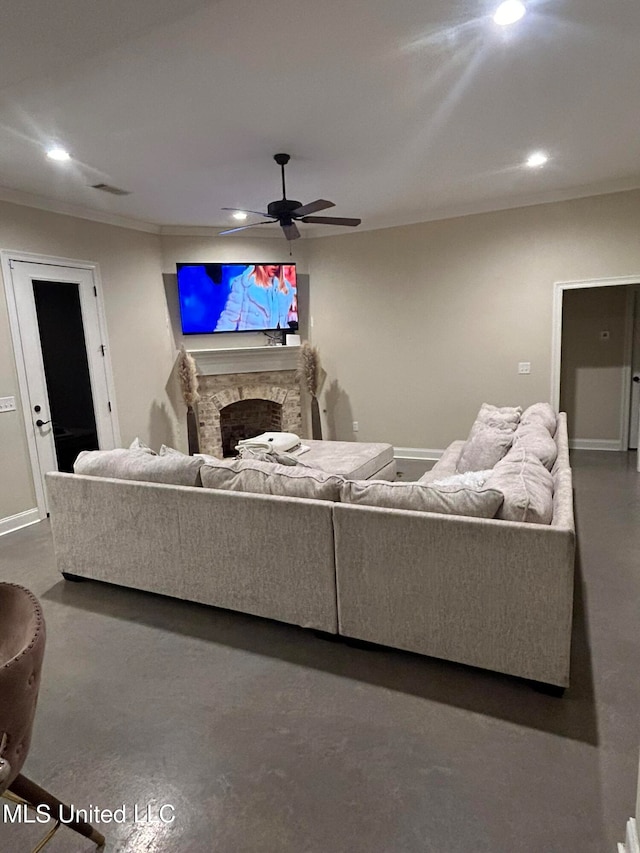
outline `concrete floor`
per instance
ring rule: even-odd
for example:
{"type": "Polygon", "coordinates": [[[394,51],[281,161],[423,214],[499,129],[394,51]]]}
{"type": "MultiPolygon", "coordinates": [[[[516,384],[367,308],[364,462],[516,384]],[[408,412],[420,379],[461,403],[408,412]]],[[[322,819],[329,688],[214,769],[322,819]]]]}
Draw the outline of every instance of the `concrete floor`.
{"type": "MultiPolygon", "coordinates": [[[[61,798],[81,807],[128,808],[127,823],[103,825],[109,851],[267,853],[614,853],[635,804],[640,702],[638,606],[640,587],[640,475],[635,472],[635,454],[580,452],[573,453],[579,545],[571,688],[562,700],[539,694],[516,679],[390,650],[363,650],[325,641],[299,628],[91,582],[65,583],[55,572],[48,522],[0,538],[0,579],[24,583],[41,599],[49,628],[45,666],[32,746],[24,771],[61,798]],[[175,807],[175,822],[163,826],[154,813],[163,802],[175,807]],[[152,822],[131,819],[134,804],[143,812],[150,803],[152,822]]],[[[0,824],[0,852],[27,851],[42,834],[42,827],[0,824]]],[[[96,849],[63,826],[47,850],[68,853],[96,849]]]]}

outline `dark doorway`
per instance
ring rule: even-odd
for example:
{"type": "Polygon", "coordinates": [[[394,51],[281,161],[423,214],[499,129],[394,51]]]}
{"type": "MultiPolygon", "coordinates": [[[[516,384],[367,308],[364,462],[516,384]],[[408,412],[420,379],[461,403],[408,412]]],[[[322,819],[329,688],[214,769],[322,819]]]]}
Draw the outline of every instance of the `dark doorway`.
{"type": "Polygon", "coordinates": [[[72,472],[75,459],[80,451],[98,449],[98,439],[81,309],[79,288],[78,284],[33,280],[33,288],[45,374],[49,398],[49,410],[52,423],[58,468],[62,472],[72,472]]]}

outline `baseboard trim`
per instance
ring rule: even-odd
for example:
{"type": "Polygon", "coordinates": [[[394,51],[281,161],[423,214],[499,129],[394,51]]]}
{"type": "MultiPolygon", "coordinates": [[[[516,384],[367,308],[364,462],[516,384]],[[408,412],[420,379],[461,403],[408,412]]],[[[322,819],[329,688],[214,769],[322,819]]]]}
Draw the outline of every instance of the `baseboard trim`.
{"type": "Polygon", "coordinates": [[[620,440],[590,439],[571,439],[569,442],[569,448],[572,450],[590,450],[613,451],[619,452],[623,450],[620,440]]]}
{"type": "Polygon", "coordinates": [[[627,824],[626,833],[625,844],[618,844],[618,853],[640,853],[640,842],[636,820],[634,818],[630,818],[627,824]]]}
{"type": "Polygon", "coordinates": [[[440,459],[444,452],[443,450],[431,449],[394,447],[394,459],[421,460],[434,461],[440,459]]]}
{"type": "Polygon", "coordinates": [[[14,515],[0,519],[0,536],[13,532],[21,528],[35,523],[41,520],[37,507],[14,515]]]}

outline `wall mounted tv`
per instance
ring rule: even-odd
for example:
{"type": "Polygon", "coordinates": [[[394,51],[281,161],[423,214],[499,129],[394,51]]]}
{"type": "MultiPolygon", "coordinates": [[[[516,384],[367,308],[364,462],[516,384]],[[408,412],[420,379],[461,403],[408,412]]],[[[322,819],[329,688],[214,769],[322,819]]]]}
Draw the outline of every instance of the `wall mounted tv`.
{"type": "Polygon", "coordinates": [[[182,330],[183,334],[206,334],[222,332],[296,330],[298,325],[296,264],[214,263],[177,263],[178,292],[182,330]]]}

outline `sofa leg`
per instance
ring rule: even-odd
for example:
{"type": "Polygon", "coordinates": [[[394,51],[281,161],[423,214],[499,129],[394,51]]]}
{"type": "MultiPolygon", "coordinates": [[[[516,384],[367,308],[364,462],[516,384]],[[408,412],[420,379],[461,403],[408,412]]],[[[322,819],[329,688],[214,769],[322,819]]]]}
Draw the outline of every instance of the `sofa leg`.
{"type": "Polygon", "coordinates": [[[86,579],[80,576],[66,572],[61,572],[63,578],[67,581],[78,583],[84,582],[86,579]]]}
{"type": "Polygon", "coordinates": [[[539,693],[557,698],[563,698],[566,688],[558,685],[549,684],[543,682],[531,681],[530,683],[534,690],[539,693]]]}

